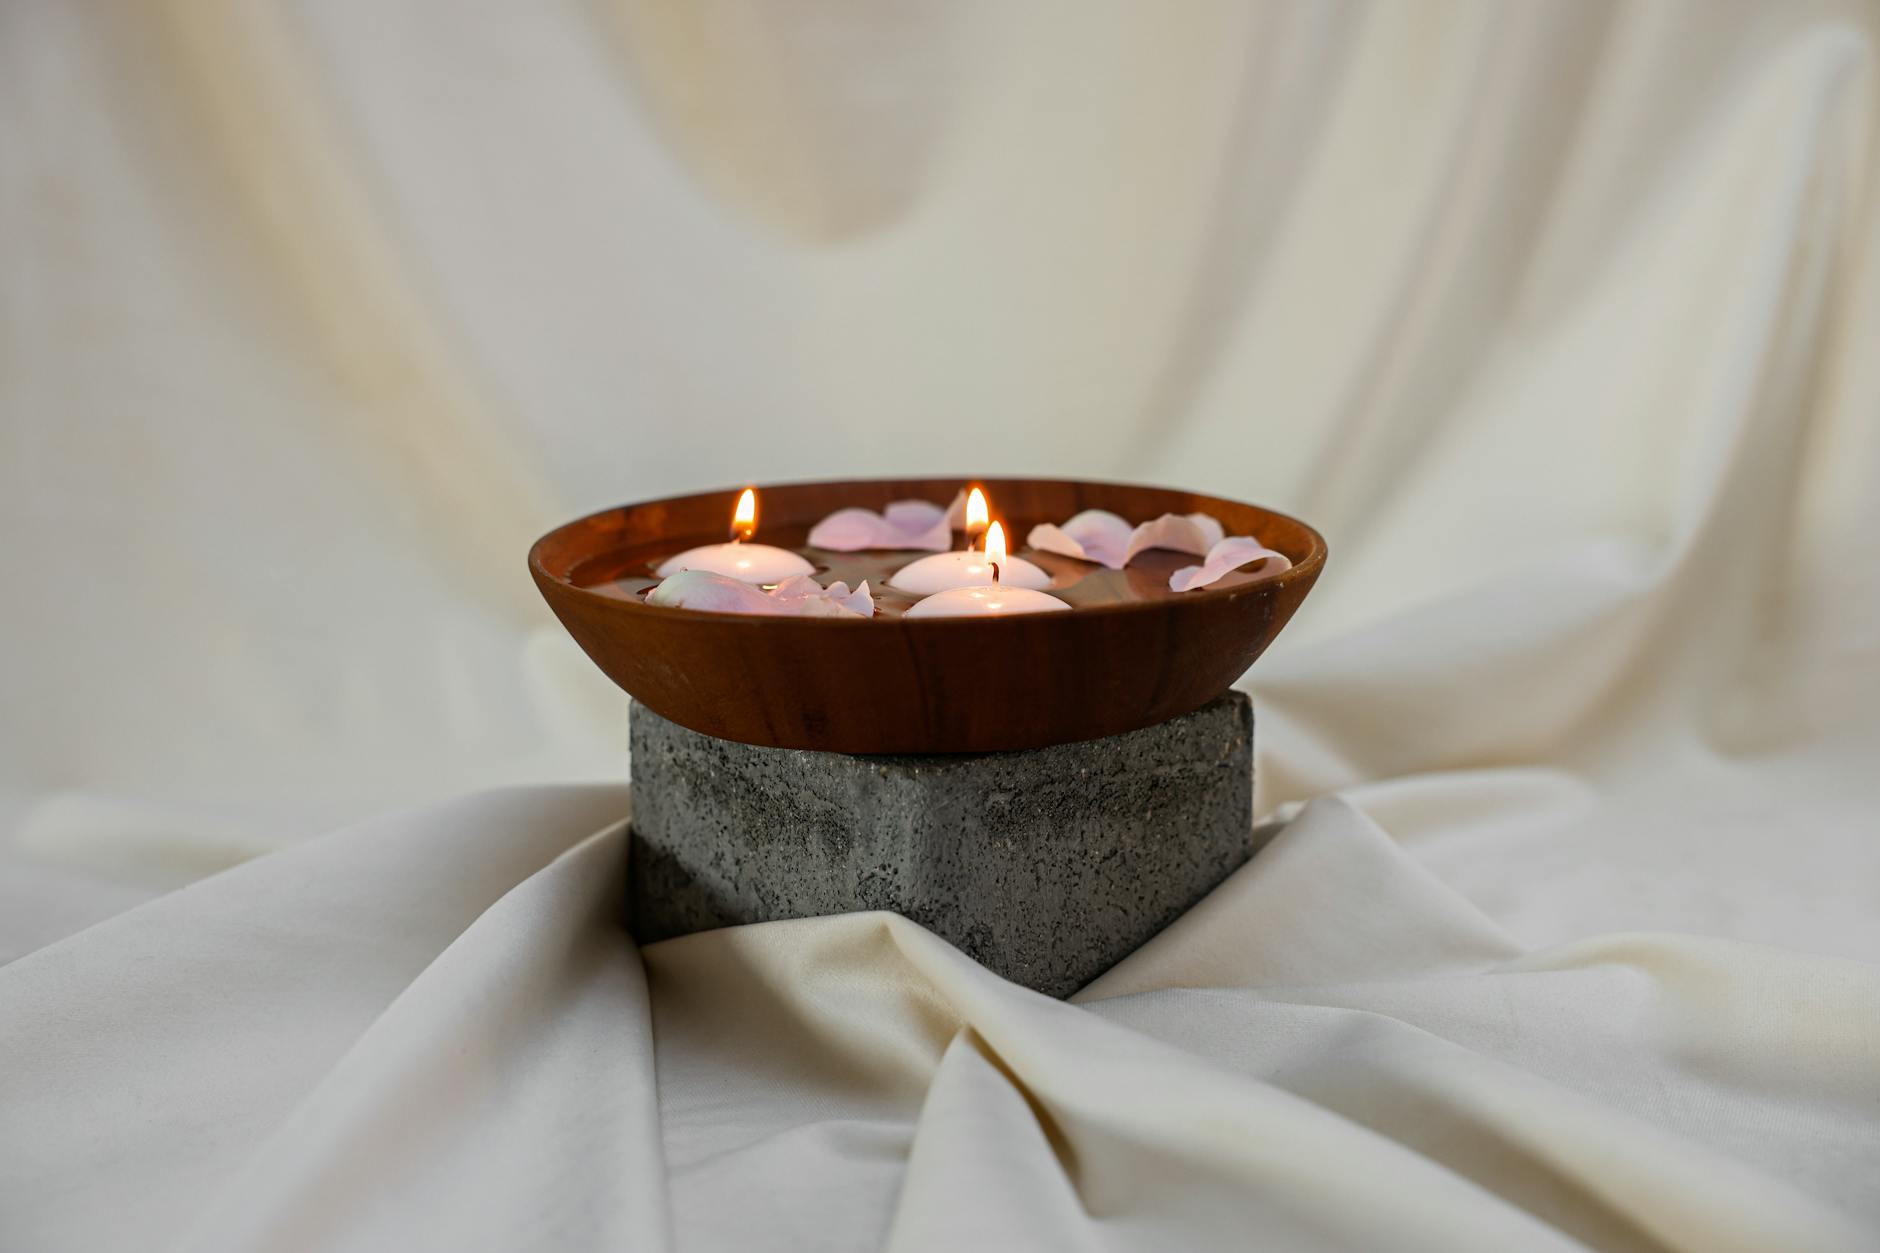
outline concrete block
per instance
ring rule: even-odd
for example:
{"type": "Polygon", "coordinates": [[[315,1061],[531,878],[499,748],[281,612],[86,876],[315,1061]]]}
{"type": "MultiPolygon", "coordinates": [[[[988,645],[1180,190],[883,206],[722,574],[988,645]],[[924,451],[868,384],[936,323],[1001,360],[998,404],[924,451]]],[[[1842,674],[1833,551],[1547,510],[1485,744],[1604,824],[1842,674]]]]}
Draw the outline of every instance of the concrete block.
{"type": "Polygon", "coordinates": [[[1027,751],[968,755],[864,756],[757,747],[717,739],[679,727],[636,703],[631,711],[633,807],[628,924],[641,943],[732,924],[877,909],[897,912],[930,929],[1004,977],[1064,997],[1108,969],[1195,903],[1252,854],[1252,714],[1248,698],[1235,691],[1194,713],[1124,735],[1027,751]]]}

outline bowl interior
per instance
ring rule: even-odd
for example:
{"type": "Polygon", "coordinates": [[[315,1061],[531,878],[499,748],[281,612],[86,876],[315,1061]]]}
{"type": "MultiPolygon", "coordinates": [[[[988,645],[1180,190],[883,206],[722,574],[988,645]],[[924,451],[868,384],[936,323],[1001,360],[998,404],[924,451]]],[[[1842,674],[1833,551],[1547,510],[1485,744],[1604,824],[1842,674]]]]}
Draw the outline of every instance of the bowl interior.
{"type": "MultiPolygon", "coordinates": [[[[986,489],[996,518],[1004,522],[1012,552],[1040,561],[1023,543],[1035,524],[1062,521],[1085,509],[1107,509],[1134,523],[1167,513],[1207,512],[1220,520],[1228,534],[1251,534],[1288,557],[1295,567],[1279,580],[1315,573],[1325,554],[1324,542],[1314,529],[1288,516],[1258,506],[1175,489],[1071,480],[972,479],[986,489]]],[[[560,527],[539,541],[529,557],[537,574],[586,590],[624,574],[649,576],[660,561],[691,546],[724,542],[740,487],[609,509],[560,527]]],[[[915,498],[947,503],[967,480],[949,478],[916,480],[852,480],[760,486],[757,541],[801,550],[812,526],[838,508],[861,507],[878,510],[895,501],[915,498]]],[[[1079,608],[1199,598],[1274,577],[1236,572],[1212,588],[1183,593],[1169,592],[1164,568],[1196,563],[1197,557],[1157,551],[1141,556],[1128,570],[1142,576],[1127,580],[1127,595],[1109,595],[1079,608]]],[[[846,555],[811,551],[825,571],[832,562],[839,578],[846,563],[865,574],[887,573],[925,554],[904,551],[846,555]]],[[[1072,588],[1082,576],[1102,573],[1101,568],[1046,553],[1042,559],[1055,576],[1056,590],[1072,588]]]]}

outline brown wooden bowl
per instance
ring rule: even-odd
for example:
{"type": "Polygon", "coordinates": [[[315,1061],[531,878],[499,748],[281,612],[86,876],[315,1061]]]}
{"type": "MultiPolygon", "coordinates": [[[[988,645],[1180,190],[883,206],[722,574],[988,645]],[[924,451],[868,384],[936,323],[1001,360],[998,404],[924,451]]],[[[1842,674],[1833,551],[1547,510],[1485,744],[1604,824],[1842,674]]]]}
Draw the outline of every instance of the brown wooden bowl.
{"type": "MultiPolygon", "coordinates": [[[[1253,505],[1177,490],[1080,480],[981,480],[1013,548],[1054,574],[1053,593],[1073,603],[1073,611],[1001,618],[905,620],[891,603],[873,620],[719,614],[647,605],[639,598],[659,561],[693,545],[722,542],[740,488],[639,503],[594,514],[551,531],[530,549],[529,568],[549,606],[583,649],[617,685],[662,716],[704,734],[758,745],[860,753],[919,753],[1011,750],[1117,734],[1193,711],[1227,690],[1283,628],[1319,575],[1327,554],[1322,536],[1299,520],[1253,505]],[[1023,539],[1036,522],[1061,522],[1085,508],[1106,508],[1135,524],[1167,512],[1213,514],[1230,534],[1252,534],[1294,563],[1277,577],[1238,571],[1209,588],[1177,594],[1167,591],[1167,572],[1197,557],[1156,551],[1119,572],[1025,549],[1023,539]]],[[[759,486],[759,542],[798,549],[819,565],[821,579],[881,577],[924,553],[831,554],[803,547],[809,528],[835,509],[917,498],[946,504],[965,480],[860,480],[759,486]]]]}

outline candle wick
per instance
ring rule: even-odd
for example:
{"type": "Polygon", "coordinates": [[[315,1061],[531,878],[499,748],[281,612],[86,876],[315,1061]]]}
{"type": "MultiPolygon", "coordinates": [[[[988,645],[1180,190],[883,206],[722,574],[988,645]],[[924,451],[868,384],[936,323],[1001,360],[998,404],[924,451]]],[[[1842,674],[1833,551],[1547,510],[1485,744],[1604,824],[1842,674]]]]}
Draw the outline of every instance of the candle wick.
{"type": "Polygon", "coordinates": [[[1000,580],[1000,565],[996,562],[990,562],[993,582],[996,586],[1000,580]]]}

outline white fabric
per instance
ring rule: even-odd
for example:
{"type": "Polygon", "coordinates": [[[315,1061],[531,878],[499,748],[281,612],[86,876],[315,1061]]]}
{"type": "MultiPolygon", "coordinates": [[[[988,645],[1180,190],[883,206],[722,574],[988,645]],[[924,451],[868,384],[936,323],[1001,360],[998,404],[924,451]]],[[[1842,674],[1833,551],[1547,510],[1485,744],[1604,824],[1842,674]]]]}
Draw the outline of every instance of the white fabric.
{"type": "Polygon", "coordinates": [[[161,0],[139,5],[0,5],[0,642],[0,1248],[1869,1248],[1880,1242],[1880,217],[1876,7],[1858,3],[982,4],[227,4],[161,0]],[[567,515],[627,499],[750,480],[936,470],[1158,479],[1271,503],[1314,520],[1333,548],[1319,591],[1256,669],[1261,809],[1291,823],[1244,872],[1070,1006],[1004,985],[908,923],[874,914],[732,930],[635,950],[609,918],[625,790],[541,783],[622,775],[624,704],[539,607],[521,564],[529,540],[567,515]],[[308,838],[391,805],[432,803],[308,838]]]}
{"type": "Polygon", "coordinates": [[[611,916],[621,870],[621,789],[536,789],[473,796],[356,828],[241,866],[12,963],[0,984],[0,1108],[7,1110],[6,1247],[42,1249],[991,1248],[1862,1248],[1880,1219],[1873,1179],[1880,974],[1872,965],[1690,937],[1622,933],[1526,953],[1341,800],[1316,800],[1252,865],[1069,1006],[999,981],[909,922],[878,914],[754,926],[664,942],[637,955],[611,916]]]}

